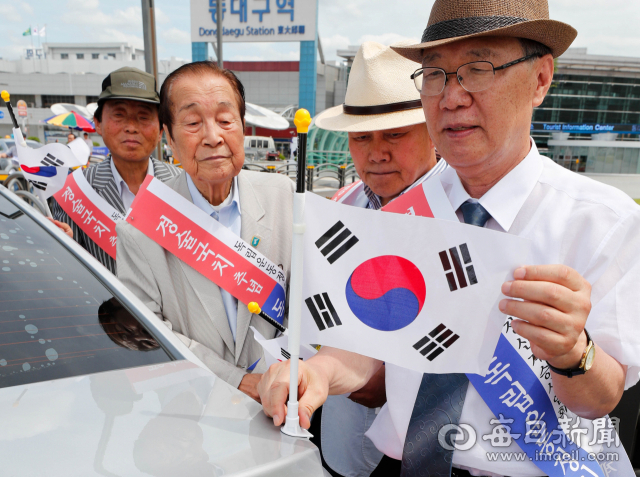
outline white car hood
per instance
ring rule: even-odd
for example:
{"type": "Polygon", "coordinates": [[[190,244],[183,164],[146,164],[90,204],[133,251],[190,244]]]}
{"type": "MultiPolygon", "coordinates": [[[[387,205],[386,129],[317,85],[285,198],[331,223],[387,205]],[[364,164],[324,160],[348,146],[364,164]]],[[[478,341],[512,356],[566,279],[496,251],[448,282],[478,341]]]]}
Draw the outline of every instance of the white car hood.
{"type": "Polygon", "coordinates": [[[0,389],[0,460],[3,475],[38,476],[86,476],[90,475],[121,476],[145,475],[162,476],[274,476],[323,475],[318,449],[306,440],[290,438],[280,433],[264,415],[259,404],[205,370],[185,360],[159,365],[129,369],[0,389]]]}

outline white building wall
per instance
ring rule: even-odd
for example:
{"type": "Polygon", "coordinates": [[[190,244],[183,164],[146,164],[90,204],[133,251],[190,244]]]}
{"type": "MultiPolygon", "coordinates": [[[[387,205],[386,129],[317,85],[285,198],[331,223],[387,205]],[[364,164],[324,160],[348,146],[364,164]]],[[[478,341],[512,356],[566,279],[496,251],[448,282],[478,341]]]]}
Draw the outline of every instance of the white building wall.
{"type": "Polygon", "coordinates": [[[246,101],[252,103],[268,108],[280,108],[289,105],[298,104],[299,94],[299,72],[283,72],[233,71],[243,84],[245,91],[246,101]]]}

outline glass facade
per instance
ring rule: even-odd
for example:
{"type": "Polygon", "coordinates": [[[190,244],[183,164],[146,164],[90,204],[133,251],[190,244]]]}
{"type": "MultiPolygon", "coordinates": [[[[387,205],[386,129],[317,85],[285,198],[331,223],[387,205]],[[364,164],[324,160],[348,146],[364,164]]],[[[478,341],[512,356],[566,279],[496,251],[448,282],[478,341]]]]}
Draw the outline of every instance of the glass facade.
{"type": "Polygon", "coordinates": [[[630,174],[635,174],[640,173],[640,148],[615,147],[617,142],[612,142],[610,147],[574,145],[551,146],[549,149],[550,157],[556,162],[566,168],[576,172],[599,173],[630,174]]]}
{"type": "Polygon", "coordinates": [[[68,103],[75,104],[75,97],[72,95],[42,95],[42,108],[50,108],[52,104],[61,103],[68,103]]]}
{"type": "Polygon", "coordinates": [[[532,120],[533,124],[531,133],[541,153],[550,157],[556,162],[575,172],[593,173],[640,174],[640,144],[640,61],[636,58],[594,55],[588,54],[586,49],[575,48],[569,50],[555,62],[556,69],[551,87],[542,104],[534,110],[532,120]]]}
{"type": "Polygon", "coordinates": [[[533,122],[560,123],[579,123],[640,124],[640,79],[589,75],[585,76],[561,74],[556,74],[551,87],[541,106],[534,110],[533,122]]]}
{"type": "Polygon", "coordinates": [[[348,147],[348,133],[324,130],[312,125],[309,130],[307,142],[307,164],[314,165],[324,163],[343,164],[347,164],[352,162],[348,147]]]}

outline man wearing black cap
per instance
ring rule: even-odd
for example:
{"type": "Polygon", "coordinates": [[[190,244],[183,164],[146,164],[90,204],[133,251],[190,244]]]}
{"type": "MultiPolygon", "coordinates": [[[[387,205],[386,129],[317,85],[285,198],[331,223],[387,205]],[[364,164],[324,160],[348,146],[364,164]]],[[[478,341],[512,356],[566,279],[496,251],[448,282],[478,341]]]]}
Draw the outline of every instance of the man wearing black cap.
{"type": "MultiPolygon", "coordinates": [[[[101,135],[111,155],[104,161],[91,166],[84,171],[85,177],[94,190],[114,208],[124,215],[131,204],[146,175],[151,174],[163,182],[180,174],[178,169],[150,157],[161,137],[161,132],[158,114],[159,101],[154,76],[132,67],[124,67],[109,74],[102,83],[102,90],[94,116],[96,132],[101,135]]],[[[51,211],[55,219],[70,225],[73,231],[73,238],[114,274],[116,273],[116,261],[112,258],[82,231],[61,208],[55,200],[51,211]]]]}

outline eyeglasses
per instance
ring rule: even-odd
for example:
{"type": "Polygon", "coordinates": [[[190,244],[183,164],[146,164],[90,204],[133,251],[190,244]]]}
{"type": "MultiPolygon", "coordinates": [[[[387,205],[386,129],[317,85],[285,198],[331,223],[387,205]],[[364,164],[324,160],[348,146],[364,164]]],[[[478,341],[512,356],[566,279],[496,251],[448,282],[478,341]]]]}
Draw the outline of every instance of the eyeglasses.
{"type": "Polygon", "coordinates": [[[458,82],[466,91],[471,93],[478,92],[488,89],[493,83],[496,71],[502,70],[533,58],[540,56],[537,54],[531,54],[500,66],[496,68],[490,61],[477,61],[468,63],[459,67],[456,72],[447,73],[444,69],[435,67],[427,67],[416,70],[411,76],[418,91],[424,96],[435,96],[440,94],[444,90],[449,75],[456,75],[458,82]]]}

